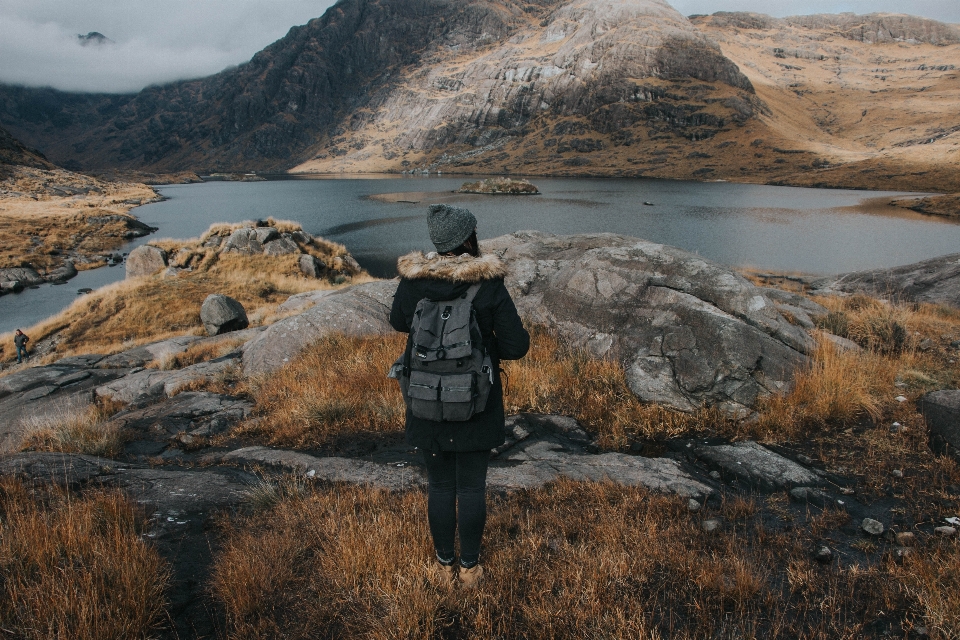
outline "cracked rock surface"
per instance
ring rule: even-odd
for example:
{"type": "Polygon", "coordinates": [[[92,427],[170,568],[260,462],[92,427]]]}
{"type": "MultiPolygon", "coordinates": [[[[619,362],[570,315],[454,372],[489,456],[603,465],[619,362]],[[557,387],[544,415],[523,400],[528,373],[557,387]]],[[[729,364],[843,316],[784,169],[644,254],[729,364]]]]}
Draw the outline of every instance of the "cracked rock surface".
{"type": "Polygon", "coordinates": [[[715,406],[738,416],[750,412],[760,397],[790,388],[794,372],[806,363],[815,343],[810,336],[784,318],[768,294],[728,268],[682,250],[631,237],[603,233],[561,236],[526,230],[484,242],[484,250],[497,252],[511,267],[506,283],[522,316],[530,322],[556,329],[571,345],[585,348],[598,357],[616,358],[624,364],[630,389],[641,399],[689,411],[704,405],[715,406]]]}

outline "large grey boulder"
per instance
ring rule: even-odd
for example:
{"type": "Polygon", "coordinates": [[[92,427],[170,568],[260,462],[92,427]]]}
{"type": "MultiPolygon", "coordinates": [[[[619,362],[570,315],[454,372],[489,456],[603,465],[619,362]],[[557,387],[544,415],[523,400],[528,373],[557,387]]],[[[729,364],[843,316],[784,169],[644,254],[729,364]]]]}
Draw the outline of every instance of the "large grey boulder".
{"type": "Polygon", "coordinates": [[[809,335],[786,320],[763,292],[730,269],[679,249],[634,238],[611,234],[560,236],[526,230],[482,243],[485,252],[497,252],[511,267],[505,283],[526,322],[544,325],[559,332],[567,344],[588,350],[598,357],[615,358],[624,364],[630,389],[641,399],[689,411],[704,405],[717,406],[732,414],[747,414],[762,396],[789,389],[795,372],[806,364],[815,344],[809,335]]]}
{"type": "Polygon", "coordinates": [[[326,265],[315,257],[309,254],[304,254],[300,256],[299,263],[299,268],[304,275],[310,278],[320,278],[326,272],[326,265]]]}
{"type": "Polygon", "coordinates": [[[66,260],[62,266],[49,272],[47,275],[48,280],[52,282],[62,282],[74,277],[79,273],[71,260],[66,260]]]}
{"type": "Polygon", "coordinates": [[[300,249],[294,241],[286,238],[278,238],[264,244],[264,254],[270,256],[276,256],[300,253],[300,249]]]}
{"type": "Polygon", "coordinates": [[[168,266],[168,257],[166,252],[162,249],[149,245],[143,245],[132,250],[126,259],[126,279],[153,275],[168,266]]]}
{"type": "Polygon", "coordinates": [[[395,280],[361,284],[335,291],[318,298],[315,305],[304,312],[275,323],[245,345],[243,349],[243,368],[245,375],[264,374],[279,368],[294,358],[305,348],[325,336],[338,333],[357,336],[380,335],[394,332],[388,321],[389,312],[397,285],[395,280]]]}
{"type": "Polygon", "coordinates": [[[951,453],[960,461],[960,390],[942,390],[927,394],[921,399],[919,409],[923,415],[929,431],[931,444],[934,450],[943,453],[951,453]]]}
{"type": "Polygon", "coordinates": [[[222,250],[225,254],[233,252],[247,255],[255,255],[263,253],[263,247],[258,237],[257,230],[252,228],[242,228],[233,232],[225,242],[222,250]]]}
{"type": "Polygon", "coordinates": [[[821,293],[866,293],[871,295],[912,302],[924,302],[948,305],[960,309],[960,252],[912,264],[886,269],[879,269],[855,272],[818,280],[813,283],[814,290],[821,293]]]}
{"type": "Polygon", "coordinates": [[[201,307],[200,316],[202,322],[209,335],[214,336],[247,328],[249,323],[244,309],[241,303],[230,297],[220,294],[211,294],[205,300],[201,307]]]}

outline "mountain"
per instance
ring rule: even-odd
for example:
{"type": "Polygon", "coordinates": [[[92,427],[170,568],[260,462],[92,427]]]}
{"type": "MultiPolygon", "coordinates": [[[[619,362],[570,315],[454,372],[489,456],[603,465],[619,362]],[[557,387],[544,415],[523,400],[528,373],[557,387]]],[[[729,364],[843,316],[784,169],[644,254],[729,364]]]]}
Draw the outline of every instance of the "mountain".
{"type": "Polygon", "coordinates": [[[25,146],[5,129],[0,126],[0,165],[15,166],[25,166],[42,169],[53,169],[54,165],[47,160],[40,152],[25,146]]]}
{"type": "Polygon", "coordinates": [[[943,189],[960,182],[956,171],[947,171],[960,142],[957,72],[960,62],[960,35],[953,26],[907,16],[845,14],[778,19],[757,14],[727,13],[685,18],[662,0],[341,0],[321,17],[291,31],[244,64],[211,77],[148,88],[135,95],[88,95],[0,86],[0,123],[65,167],[86,169],[316,171],[411,171],[648,176],[854,186],[943,189]]]}

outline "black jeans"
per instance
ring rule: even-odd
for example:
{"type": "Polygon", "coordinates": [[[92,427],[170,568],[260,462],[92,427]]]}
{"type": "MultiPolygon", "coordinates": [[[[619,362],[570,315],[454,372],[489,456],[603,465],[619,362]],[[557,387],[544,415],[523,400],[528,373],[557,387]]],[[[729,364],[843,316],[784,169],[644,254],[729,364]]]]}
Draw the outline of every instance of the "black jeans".
{"type": "Polygon", "coordinates": [[[464,452],[435,452],[423,451],[429,482],[428,505],[428,520],[438,558],[453,559],[455,535],[459,529],[461,563],[467,567],[478,563],[481,541],[486,517],[485,486],[490,451],[464,452]]]}

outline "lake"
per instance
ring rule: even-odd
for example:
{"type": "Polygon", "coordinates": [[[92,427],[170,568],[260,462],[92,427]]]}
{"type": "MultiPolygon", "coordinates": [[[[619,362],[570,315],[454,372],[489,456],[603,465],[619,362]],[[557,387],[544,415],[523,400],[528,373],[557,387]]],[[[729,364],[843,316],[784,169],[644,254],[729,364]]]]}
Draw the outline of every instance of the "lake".
{"type": "MultiPolygon", "coordinates": [[[[902,193],[638,179],[533,178],[542,196],[484,196],[451,193],[466,180],[462,177],[367,176],[338,178],[309,176],[254,182],[216,182],[158,187],[169,200],[136,208],[135,215],[160,231],[125,247],[124,252],[153,238],[196,238],[214,222],[230,222],[271,217],[300,221],[306,231],[344,244],[364,267],[377,276],[394,276],[396,258],[414,249],[431,249],[426,231],[427,205],[436,201],[468,207],[478,218],[478,237],[485,239],[527,228],[562,234],[607,231],[676,246],[728,265],[774,271],[829,274],[906,264],[960,250],[960,223],[888,206],[889,199],[902,193]]],[[[82,273],[64,285],[44,287],[0,298],[0,332],[29,326],[69,305],[80,287],[96,287],[124,277],[121,266],[82,273]]]]}

